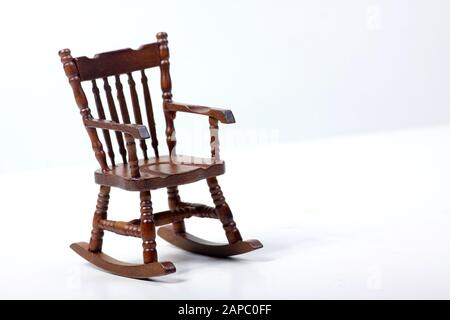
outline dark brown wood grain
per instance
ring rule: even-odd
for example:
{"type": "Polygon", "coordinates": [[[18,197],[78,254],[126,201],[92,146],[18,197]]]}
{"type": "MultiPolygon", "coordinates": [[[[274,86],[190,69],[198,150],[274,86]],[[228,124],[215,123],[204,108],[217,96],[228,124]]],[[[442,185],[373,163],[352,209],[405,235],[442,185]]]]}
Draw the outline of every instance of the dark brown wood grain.
{"type": "Polygon", "coordinates": [[[218,108],[201,106],[182,103],[174,102],[164,102],[164,109],[168,111],[177,112],[183,112],[196,114],[203,115],[214,118],[223,123],[229,124],[230,123],[235,123],[235,119],[233,114],[231,110],[224,109],[218,108]]]}
{"type": "Polygon", "coordinates": [[[174,125],[174,122],[176,114],[175,112],[168,111],[164,111],[164,115],[166,123],[166,141],[168,148],[170,157],[176,157],[176,133],[174,125]]]}
{"type": "MultiPolygon", "coordinates": [[[[132,103],[134,117],[136,124],[140,124],[141,125],[143,124],[142,119],[139,102],[138,96],[136,90],[136,84],[131,73],[127,73],[128,79],[128,81],[130,90],[130,94],[132,103]]],[[[140,146],[144,156],[144,159],[148,159],[147,148],[147,146],[144,139],[140,139],[140,146]]]]}
{"type": "Polygon", "coordinates": [[[159,236],[173,245],[187,251],[203,255],[222,258],[247,253],[264,247],[260,241],[255,239],[237,242],[232,244],[224,244],[208,241],[194,236],[188,233],[177,233],[172,229],[166,226],[158,229],[158,234],[159,236]]]}
{"type": "MultiPolygon", "coordinates": [[[[116,123],[119,123],[119,117],[115,106],[115,102],[112,93],[112,89],[110,85],[107,77],[103,78],[104,85],[104,89],[107,99],[108,106],[111,117],[111,120],[116,123]]],[[[126,152],[123,135],[121,132],[116,130],[115,133],[117,141],[119,148],[119,152],[121,156],[124,163],[127,163],[127,159],[126,152]]]]}
{"type": "Polygon", "coordinates": [[[157,261],[157,255],[155,238],[156,236],[155,225],[153,219],[153,212],[150,191],[141,191],[140,194],[141,217],[140,222],[140,226],[142,235],[143,245],[143,255],[145,264],[150,263],[157,261]]]}
{"type": "Polygon", "coordinates": [[[141,279],[166,275],[176,272],[176,269],[172,262],[155,262],[147,264],[134,264],[123,262],[113,258],[102,252],[94,252],[90,251],[87,243],[83,242],[73,243],[70,247],[79,255],[94,265],[110,273],[120,276],[141,279]]]}
{"type": "Polygon", "coordinates": [[[170,262],[159,262],[156,247],[156,227],[171,224],[158,230],[160,236],[177,247],[199,254],[222,257],[245,253],[261,248],[262,244],[257,240],[243,241],[216,177],[225,173],[225,164],[219,157],[219,123],[235,123],[231,110],[172,102],[172,83],[170,73],[168,38],[167,33],[161,32],[156,35],[157,41],[143,46],[138,49],[125,49],[97,54],[92,58],[83,57],[73,58],[69,49],[60,50],[59,54],[73,93],[100,169],[95,172],[95,182],[101,186],[92,222],[92,230],[89,244],[83,242],[71,244],[71,248],[81,256],[93,264],[111,273],[125,277],[144,278],[165,275],[175,272],[175,266],[170,262]],[[201,158],[177,155],[176,150],[175,118],[178,112],[208,116],[210,134],[211,158],[201,158]],[[121,235],[142,238],[143,264],[133,265],[116,260],[102,252],[104,230],[121,235]],[[126,222],[111,220],[107,216],[111,187],[132,191],[138,191],[140,196],[140,218],[126,222]],[[154,112],[150,93],[149,80],[144,70],[158,66],[160,73],[160,83],[163,101],[162,109],[166,125],[165,131],[168,155],[159,155],[154,112]],[[226,244],[213,243],[196,237],[186,232],[185,220],[193,217],[220,219],[228,241],[226,244]],[[181,201],[178,186],[192,183],[201,180],[206,180],[215,207],[181,201]],[[151,198],[151,190],[167,188],[169,210],[154,213],[151,198]],[[81,81],[91,81],[98,118],[93,118],[81,81]],[[111,167],[107,164],[107,158],[96,130],[102,130],[111,167]],[[150,138],[155,157],[148,156],[145,139],[150,138]],[[138,89],[132,73],[140,74],[142,91],[138,89]],[[109,114],[104,109],[100,87],[103,87],[109,114]],[[115,146],[121,156],[122,164],[115,159],[115,146]],[[143,159],[138,156],[136,139],[142,151],[143,159]],[[126,79],[130,90],[124,90],[122,82],[126,79]],[[116,137],[117,147],[113,143],[111,130],[116,137]],[[109,80],[114,81],[114,89],[110,86],[109,80]],[[103,86],[98,86],[97,81],[103,81],[103,86]],[[144,111],[147,127],[143,123],[144,111]]]}
{"type": "Polygon", "coordinates": [[[146,139],[150,137],[147,129],[144,125],[134,124],[122,124],[112,121],[107,120],[91,119],[87,119],[84,121],[84,125],[89,128],[97,128],[107,130],[111,130],[120,132],[125,133],[130,135],[136,139],[146,139]]]}
{"type": "MultiPolygon", "coordinates": [[[[173,210],[170,210],[154,213],[150,215],[155,226],[161,226],[176,222],[191,217],[209,218],[218,219],[215,208],[201,204],[189,203],[185,203],[173,210]]],[[[120,235],[136,237],[140,238],[144,237],[144,233],[141,224],[142,218],[133,220],[128,222],[122,221],[106,220],[106,211],[98,210],[99,212],[94,215],[95,234],[96,236],[101,233],[101,238],[103,235],[103,230],[110,231],[120,235]]],[[[151,204],[146,192],[144,192],[143,198],[147,206],[143,209],[146,215],[149,215],[150,206],[151,204]]],[[[92,248],[100,248],[95,250],[100,251],[101,249],[101,243],[97,246],[99,240],[96,238],[92,245],[92,248]]]]}
{"type": "MultiPolygon", "coordinates": [[[[170,66],[169,57],[170,57],[168,45],[168,38],[167,33],[163,32],[159,32],[157,36],[160,52],[160,80],[162,92],[163,104],[168,103],[172,101],[172,85],[170,73],[170,66]]],[[[175,113],[164,109],[164,113],[166,124],[166,141],[169,151],[169,156],[173,157],[177,154],[175,150],[176,142],[175,130],[174,125],[175,113]]]]}
{"type": "Polygon", "coordinates": [[[106,185],[115,187],[130,191],[135,191],[152,190],[177,185],[181,185],[190,183],[211,177],[220,175],[225,172],[225,165],[223,161],[213,161],[210,159],[185,157],[181,155],[175,157],[163,156],[146,160],[143,159],[139,160],[140,175],[140,179],[133,179],[128,165],[124,164],[119,164],[107,173],[103,173],[100,169],[95,172],[95,180],[97,184],[106,185]]]}
{"type": "Polygon", "coordinates": [[[220,148],[218,132],[219,127],[218,126],[218,121],[215,117],[211,117],[209,118],[210,130],[210,139],[211,157],[214,161],[219,160],[220,160],[220,148]]]}
{"type": "Polygon", "coordinates": [[[99,221],[98,226],[103,230],[105,230],[113,232],[120,235],[126,236],[141,237],[141,230],[140,226],[133,223],[120,221],[115,221],[103,219],[99,221]]]}
{"type": "Polygon", "coordinates": [[[117,100],[119,101],[119,105],[121,113],[123,123],[127,124],[131,123],[131,122],[125,98],[123,90],[123,86],[121,82],[120,77],[119,75],[115,75],[115,84],[117,95],[117,100]]]}
{"type": "MultiPolygon", "coordinates": [[[[179,193],[178,186],[171,186],[167,187],[169,209],[173,212],[178,209],[181,203],[181,199],[179,195],[179,193]]],[[[173,222],[173,227],[174,231],[178,233],[187,231],[186,230],[184,220],[184,218],[178,220],[173,222]]]]}
{"type": "Polygon", "coordinates": [[[102,228],[100,228],[99,223],[102,219],[107,219],[107,210],[108,210],[110,187],[108,186],[100,186],[100,191],[98,195],[97,203],[92,225],[93,225],[89,246],[89,250],[93,252],[98,252],[102,250],[103,237],[104,233],[102,228]]]}
{"type": "Polygon", "coordinates": [[[160,51],[159,44],[156,43],[146,44],[135,50],[129,48],[97,54],[93,58],[83,57],[79,57],[74,60],[80,71],[80,80],[83,81],[106,77],[121,74],[125,74],[131,72],[158,66],[160,65],[160,51]]]}
{"type": "MultiPolygon", "coordinates": [[[[59,51],[59,55],[66,75],[72,88],[76,103],[80,111],[83,121],[93,118],[85,94],[81,85],[81,79],[76,65],[69,49],[64,49],[59,51]]],[[[91,142],[92,148],[94,150],[95,156],[100,165],[103,172],[110,171],[106,161],[106,156],[96,130],[92,128],[86,128],[91,142]]]]}
{"type": "Polygon", "coordinates": [[[159,157],[158,144],[157,136],[152,103],[151,97],[149,89],[148,79],[146,75],[144,70],[141,70],[141,83],[142,83],[144,99],[147,118],[147,123],[150,131],[152,143],[152,149],[153,147],[155,157],[159,157]]]}
{"type": "Polygon", "coordinates": [[[125,134],[125,138],[126,146],[128,154],[128,161],[130,174],[133,180],[139,178],[140,176],[140,171],[138,162],[139,162],[137,155],[136,147],[134,139],[130,134],[125,134]]]}
{"type": "Polygon", "coordinates": [[[163,32],[159,32],[156,37],[157,37],[159,49],[160,61],[160,68],[162,96],[164,102],[168,102],[172,101],[172,85],[170,73],[170,66],[169,57],[170,57],[168,45],[168,37],[167,33],[163,32]]]}
{"type": "MultiPolygon", "coordinates": [[[[100,120],[105,120],[106,116],[104,110],[102,101],[100,95],[100,91],[98,87],[95,79],[93,80],[92,81],[92,92],[93,92],[96,105],[97,109],[98,116],[100,120]]],[[[112,166],[114,167],[115,165],[115,156],[109,131],[107,129],[103,129],[102,131],[107,146],[108,154],[112,166]]],[[[86,119],[85,121],[92,120],[90,119],[86,119]]]]}
{"type": "Polygon", "coordinates": [[[223,193],[219,185],[216,177],[212,177],[207,179],[207,183],[209,187],[210,193],[216,207],[216,211],[218,217],[222,223],[224,229],[228,240],[230,244],[236,243],[243,240],[240,233],[236,226],[232,213],[228,205],[225,200],[223,193]]]}
{"type": "MultiPolygon", "coordinates": [[[[185,203],[173,210],[168,210],[155,213],[152,214],[152,219],[155,226],[161,226],[192,217],[209,218],[218,219],[215,208],[201,204],[191,203],[185,203]]],[[[100,218],[95,221],[96,228],[113,232],[122,235],[142,238],[141,219],[135,219],[130,222],[109,220],[100,218]]]]}

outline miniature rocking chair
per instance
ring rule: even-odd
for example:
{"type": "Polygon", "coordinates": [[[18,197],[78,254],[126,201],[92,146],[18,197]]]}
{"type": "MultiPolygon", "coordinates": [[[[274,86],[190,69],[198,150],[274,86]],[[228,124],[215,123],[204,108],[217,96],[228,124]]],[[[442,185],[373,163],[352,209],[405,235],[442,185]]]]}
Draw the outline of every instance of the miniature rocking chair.
{"type": "Polygon", "coordinates": [[[158,262],[155,238],[155,227],[169,224],[173,225],[159,228],[158,235],[170,243],[187,251],[210,256],[223,257],[245,253],[263,247],[258,240],[243,241],[234,221],[232,214],[219,185],[216,176],[224,174],[225,166],[219,156],[218,141],[218,121],[226,124],[235,122],[232,112],[228,110],[172,102],[167,33],[157,33],[157,42],[144,45],[136,50],[126,49],[98,54],[93,58],[82,57],[73,58],[69,49],[60,50],[59,55],[73,92],[94,151],[101,168],[95,172],[95,182],[101,186],[93,219],[93,227],[89,244],[84,242],[71,244],[71,248],[81,256],[98,267],[117,275],[135,278],[145,278],[164,275],[175,272],[175,267],[172,262],[158,262]],[[174,122],[176,112],[185,112],[208,116],[211,136],[211,159],[205,159],[179,156],[174,152],[176,144],[174,122]],[[105,229],[121,235],[139,237],[143,239],[143,264],[130,264],[116,260],[102,252],[102,240],[105,229]],[[159,156],[152,105],[145,68],[160,67],[164,117],[166,124],[166,139],[170,156],[159,156]],[[140,218],[128,222],[107,220],[107,212],[111,187],[140,192],[140,218]],[[193,216],[220,219],[229,244],[219,244],[200,239],[186,232],[184,220],[193,216]],[[190,183],[206,179],[215,207],[181,201],[178,191],[178,185],[190,183]],[[169,210],[153,214],[150,190],[167,188],[169,210]],[[93,117],[81,84],[84,81],[90,81],[98,115],[98,120],[93,117]],[[149,132],[143,122],[138,92],[133,74],[140,74],[143,100],[149,132]],[[122,76],[127,78],[134,119],[133,124],[128,110],[123,87],[121,80],[122,76]],[[99,88],[100,78],[103,83],[110,119],[107,120],[99,88]],[[110,77],[114,79],[118,104],[122,121],[120,122],[110,83],[110,77]],[[112,140],[115,135],[122,163],[116,163],[112,140]],[[151,146],[154,152],[154,157],[148,157],[146,139],[151,138],[151,146]],[[105,153],[96,129],[101,129],[107,149],[105,153]],[[139,145],[142,151],[143,159],[138,159],[135,140],[139,140],[139,145]]]}

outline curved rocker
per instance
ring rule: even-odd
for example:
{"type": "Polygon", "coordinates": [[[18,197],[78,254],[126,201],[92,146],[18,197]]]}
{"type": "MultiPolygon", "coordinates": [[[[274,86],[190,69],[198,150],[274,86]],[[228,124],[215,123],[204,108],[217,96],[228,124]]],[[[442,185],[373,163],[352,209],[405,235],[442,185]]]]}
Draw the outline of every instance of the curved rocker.
{"type": "Polygon", "coordinates": [[[85,242],[81,242],[77,243],[73,243],[70,247],[82,257],[94,265],[113,274],[125,277],[136,278],[147,278],[166,275],[175,272],[176,269],[172,262],[156,262],[145,264],[131,264],[119,261],[101,252],[96,253],[89,251],[89,244],[85,242]]]}
{"type": "Polygon", "coordinates": [[[215,257],[226,257],[250,252],[263,247],[262,243],[258,240],[251,240],[241,241],[231,244],[222,244],[208,241],[194,236],[186,232],[180,233],[174,232],[172,228],[168,226],[158,228],[158,235],[165,240],[175,246],[190,252],[215,257]]]}

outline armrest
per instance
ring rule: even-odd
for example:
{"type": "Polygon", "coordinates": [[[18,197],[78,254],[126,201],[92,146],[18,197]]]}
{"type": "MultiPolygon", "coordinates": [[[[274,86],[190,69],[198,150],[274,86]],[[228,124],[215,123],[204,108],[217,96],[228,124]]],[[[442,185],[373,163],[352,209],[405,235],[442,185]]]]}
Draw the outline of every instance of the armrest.
{"type": "Polygon", "coordinates": [[[164,102],[164,109],[168,111],[181,112],[185,112],[189,113],[205,115],[213,118],[223,123],[229,124],[230,123],[235,123],[235,119],[231,110],[201,106],[187,104],[174,102],[164,102]]]}
{"type": "Polygon", "coordinates": [[[122,132],[130,135],[136,139],[146,139],[150,137],[149,133],[147,129],[144,125],[130,124],[122,124],[112,121],[107,120],[91,119],[84,120],[84,125],[89,128],[94,128],[112,130],[122,132]]]}

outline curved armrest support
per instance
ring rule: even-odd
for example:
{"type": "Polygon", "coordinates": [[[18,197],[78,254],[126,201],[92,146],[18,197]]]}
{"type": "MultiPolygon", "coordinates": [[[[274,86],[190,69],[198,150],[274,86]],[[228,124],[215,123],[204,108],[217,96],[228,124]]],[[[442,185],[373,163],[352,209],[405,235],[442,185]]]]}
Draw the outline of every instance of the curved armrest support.
{"type": "Polygon", "coordinates": [[[203,115],[213,118],[223,123],[227,124],[231,123],[235,123],[235,119],[231,110],[209,107],[187,104],[183,103],[171,102],[164,102],[164,108],[166,111],[179,112],[184,112],[203,115]]]}
{"type": "Polygon", "coordinates": [[[110,130],[117,131],[131,135],[134,139],[147,139],[150,137],[149,133],[147,129],[144,125],[130,124],[122,124],[112,121],[107,120],[91,119],[84,119],[84,125],[89,128],[94,128],[110,130]]]}

